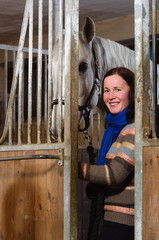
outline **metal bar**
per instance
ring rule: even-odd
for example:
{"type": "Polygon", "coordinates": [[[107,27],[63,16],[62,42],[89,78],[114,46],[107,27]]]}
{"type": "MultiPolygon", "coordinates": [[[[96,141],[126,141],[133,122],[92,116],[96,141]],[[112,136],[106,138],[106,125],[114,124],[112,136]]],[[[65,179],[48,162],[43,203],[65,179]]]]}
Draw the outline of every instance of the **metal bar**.
{"type": "MultiPolygon", "coordinates": [[[[15,98],[13,110],[13,128],[15,134],[16,126],[16,95],[15,98]]],[[[13,51],[13,69],[14,69],[16,58],[16,53],[17,52],[13,51]]]]}
{"type": "Polygon", "coordinates": [[[61,0],[59,2],[59,46],[58,63],[59,61],[58,70],[59,75],[58,82],[58,97],[59,101],[58,108],[58,141],[61,142],[62,140],[62,98],[64,87],[63,85],[62,87],[63,81],[62,67],[63,59],[63,1],[61,0]]]}
{"type": "MultiPolygon", "coordinates": [[[[1,50],[5,50],[18,51],[18,47],[10,45],[8,45],[0,44],[0,48],[1,50]]],[[[22,50],[24,52],[28,53],[29,52],[29,48],[24,47],[22,50]]],[[[42,54],[46,55],[44,54],[48,55],[48,50],[44,50],[43,48],[42,53],[42,54]]],[[[33,53],[37,54],[38,53],[38,49],[34,48],[33,49],[33,53]]]]}
{"type": "Polygon", "coordinates": [[[151,116],[150,109],[152,109],[152,103],[151,99],[150,92],[152,93],[151,89],[152,83],[152,79],[150,61],[150,17],[149,15],[150,11],[149,0],[142,0],[143,15],[142,16],[142,53],[143,59],[142,57],[143,74],[144,78],[143,91],[143,101],[142,103],[144,107],[143,108],[143,117],[144,115],[143,122],[143,128],[145,129],[144,132],[149,131],[150,127],[150,118],[151,116]]]}
{"type": "MultiPolygon", "coordinates": [[[[65,115],[67,112],[66,120],[65,118],[64,133],[65,138],[64,136],[65,143],[72,143],[71,142],[71,138],[70,140],[71,134],[71,118],[70,120],[71,112],[71,108],[70,110],[71,102],[70,96],[71,88],[71,75],[70,71],[71,67],[71,37],[71,15],[69,11],[72,6],[71,7],[72,1],[70,0],[66,0],[65,3],[65,43],[64,41],[65,47],[65,52],[64,61],[65,67],[64,78],[66,82],[67,86],[67,91],[65,91],[65,115]]],[[[71,232],[70,234],[71,228],[71,202],[70,198],[71,194],[71,154],[70,150],[72,146],[68,146],[68,144],[66,144],[65,148],[64,157],[64,240],[70,240],[71,238],[71,232]]]]}
{"type": "Polygon", "coordinates": [[[143,120],[142,109],[142,104],[143,98],[142,100],[143,82],[143,78],[142,57],[142,29],[143,23],[142,25],[143,11],[142,4],[140,0],[136,0],[134,1],[135,17],[135,117],[136,126],[135,130],[136,134],[135,135],[135,240],[142,240],[142,155],[143,157],[142,150],[142,144],[143,140],[142,127],[143,120]]]}
{"type": "Polygon", "coordinates": [[[156,0],[152,0],[152,57],[153,73],[152,72],[153,78],[153,96],[152,100],[153,108],[153,112],[152,119],[153,117],[152,126],[152,134],[153,138],[156,138],[157,122],[157,118],[156,120],[157,114],[157,58],[157,51],[156,47],[157,41],[157,2],[156,0]]]}
{"type": "Polygon", "coordinates": [[[46,149],[52,150],[50,149],[54,150],[53,149],[57,150],[60,149],[64,149],[64,143],[55,143],[53,144],[42,144],[39,146],[38,144],[32,144],[28,145],[30,144],[14,145],[4,145],[0,146],[0,152],[3,151],[14,151],[18,150],[16,151],[29,150],[39,150],[39,147],[41,148],[40,149],[44,149],[48,150],[46,149]]]}
{"type": "Polygon", "coordinates": [[[28,118],[27,135],[27,140],[28,144],[31,144],[31,136],[32,118],[32,77],[33,65],[32,67],[33,61],[33,1],[31,5],[30,4],[29,19],[29,50],[28,67],[29,65],[28,72],[28,118]]]}
{"type": "Polygon", "coordinates": [[[66,0],[65,3],[65,52],[64,65],[65,67],[64,78],[67,88],[65,88],[65,97],[66,101],[65,108],[65,115],[64,138],[65,142],[64,171],[64,240],[72,240],[77,239],[77,218],[78,213],[77,206],[77,182],[78,178],[77,174],[78,154],[78,36],[78,25],[79,27],[78,18],[79,20],[78,11],[79,1],[71,0],[66,0]]]}
{"type": "MultiPolygon", "coordinates": [[[[48,84],[47,69],[48,67],[47,58],[48,60],[47,55],[44,55],[44,123],[45,135],[45,139],[47,139],[47,142],[51,142],[50,138],[49,140],[47,129],[48,131],[48,121],[49,121],[48,119],[52,117],[48,117],[48,90],[49,92],[48,88],[48,84]]],[[[51,106],[50,109],[51,111],[51,106]]],[[[49,135],[50,137],[50,134],[49,135]]]]}
{"type": "Polygon", "coordinates": [[[143,152],[144,140],[150,132],[150,111],[152,108],[152,104],[150,100],[150,81],[151,77],[150,72],[150,59],[149,36],[149,0],[135,0],[134,3],[135,3],[134,7],[135,11],[135,240],[142,240],[143,235],[142,230],[142,211],[143,213],[142,204],[142,198],[143,190],[142,186],[143,184],[142,180],[143,176],[142,177],[143,171],[143,152]]]}
{"type": "Polygon", "coordinates": [[[8,50],[5,50],[5,90],[4,88],[5,92],[4,95],[5,93],[5,107],[4,105],[5,113],[4,112],[5,116],[7,112],[8,100],[8,50]]]}
{"type": "Polygon", "coordinates": [[[72,141],[71,145],[72,145],[71,153],[72,157],[71,172],[71,240],[76,240],[78,237],[78,78],[79,74],[78,70],[79,52],[78,43],[79,45],[79,0],[72,0],[72,10],[71,8],[72,19],[71,26],[72,24],[71,45],[72,45],[71,52],[71,106],[71,130],[72,136],[71,141],[72,141]]]}
{"type": "Polygon", "coordinates": [[[12,129],[13,123],[13,114],[12,109],[9,109],[8,113],[8,117],[9,131],[9,145],[13,144],[12,143],[12,139],[13,135],[12,133],[13,127],[12,129]]]}
{"type": "MultiPolygon", "coordinates": [[[[25,79],[25,75],[24,77],[25,73],[25,68],[24,64],[25,60],[25,56],[23,55],[27,55],[23,52],[22,56],[23,60],[22,59],[23,63],[22,66],[23,66],[22,70],[23,74],[22,89],[22,94],[24,97],[24,90],[25,92],[24,86],[26,85],[24,83],[25,79]]],[[[22,101],[22,133],[24,130],[24,125],[25,121],[24,110],[25,112],[24,106],[25,100],[23,96],[22,101]]]]}
{"type": "Polygon", "coordinates": [[[51,134],[50,136],[51,128],[51,110],[52,92],[52,60],[53,42],[53,5],[52,0],[49,0],[49,7],[48,11],[49,11],[48,17],[48,21],[49,27],[48,25],[49,30],[48,43],[48,76],[48,103],[47,112],[48,110],[47,116],[48,114],[47,121],[47,142],[50,143],[51,141],[51,134]]]}
{"type": "Polygon", "coordinates": [[[18,99],[18,144],[22,144],[22,98],[23,94],[22,93],[23,85],[22,81],[23,83],[23,66],[24,62],[23,53],[21,53],[21,62],[20,60],[21,64],[19,74],[19,84],[18,99]]]}
{"type": "Polygon", "coordinates": [[[62,158],[58,155],[43,155],[39,154],[41,155],[32,155],[18,156],[4,157],[0,157],[0,161],[5,161],[18,160],[37,159],[60,159],[62,158]]]}
{"type": "Polygon", "coordinates": [[[42,28],[43,22],[43,0],[39,0],[39,13],[38,22],[39,26],[38,27],[38,78],[37,95],[37,143],[40,144],[41,142],[41,120],[42,102],[41,96],[42,94],[42,40],[43,26],[42,28]]]}
{"type": "Polygon", "coordinates": [[[5,114],[6,116],[8,111],[8,115],[9,129],[9,144],[12,144],[12,125],[13,127],[12,112],[14,110],[10,109],[9,111],[7,110],[8,106],[8,95],[9,97],[8,90],[8,50],[5,50],[5,114]]]}
{"type": "Polygon", "coordinates": [[[53,9],[54,14],[53,18],[54,22],[54,29],[53,42],[53,46],[55,42],[56,42],[59,29],[59,0],[54,0],[53,9]]]}

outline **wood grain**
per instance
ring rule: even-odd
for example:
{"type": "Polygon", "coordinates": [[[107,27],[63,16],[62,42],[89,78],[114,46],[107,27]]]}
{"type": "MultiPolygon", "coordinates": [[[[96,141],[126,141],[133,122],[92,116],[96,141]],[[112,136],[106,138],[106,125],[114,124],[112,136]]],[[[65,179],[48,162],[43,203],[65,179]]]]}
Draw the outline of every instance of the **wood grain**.
{"type": "MultiPolygon", "coordinates": [[[[16,160],[0,162],[0,233],[1,239],[8,240],[46,240],[50,239],[59,240],[63,240],[63,167],[59,167],[57,163],[58,160],[50,159],[30,159],[28,160],[16,160]]],[[[45,150],[39,151],[24,151],[4,152],[0,152],[0,157],[9,156],[33,155],[42,154],[54,155],[58,154],[57,150],[45,150]]]]}
{"type": "Polygon", "coordinates": [[[158,146],[156,147],[144,147],[143,150],[143,240],[158,240],[159,238],[159,148],[158,146]]]}

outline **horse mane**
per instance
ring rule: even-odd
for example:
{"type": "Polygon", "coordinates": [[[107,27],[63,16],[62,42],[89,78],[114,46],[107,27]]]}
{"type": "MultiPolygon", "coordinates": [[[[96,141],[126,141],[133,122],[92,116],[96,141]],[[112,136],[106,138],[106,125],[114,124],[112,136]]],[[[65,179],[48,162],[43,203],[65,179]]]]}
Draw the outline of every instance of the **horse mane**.
{"type": "Polygon", "coordinates": [[[114,41],[107,39],[102,38],[97,36],[95,36],[93,40],[93,44],[94,50],[98,60],[100,68],[100,74],[102,81],[106,72],[112,68],[117,67],[123,66],[128,68],[132,71],[134,71],[134,51],[114,41]]]}

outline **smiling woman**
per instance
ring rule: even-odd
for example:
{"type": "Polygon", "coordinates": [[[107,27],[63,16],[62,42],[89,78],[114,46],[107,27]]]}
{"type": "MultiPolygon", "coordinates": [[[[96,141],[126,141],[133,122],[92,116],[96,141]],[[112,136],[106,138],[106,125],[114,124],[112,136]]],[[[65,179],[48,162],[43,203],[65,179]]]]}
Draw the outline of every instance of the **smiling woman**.
{"type": "Polygon", "coordinates": [[[116,75],[109,76],[104,79],[104,90],[103,99],[106,105],[111,113],[116,114],[123,111],[129,104],[129,96],[130,88],[126,81],[123,78],[116,74],[116,75]]]}
{"type": "MultiPolygon", "coordinates": [[[[130,103],[130,107],[131,106],[129,110],[134,111],[134,81],[131,80],[134,78],[134,73],[128,69],[121,67],[117,68],[112,69],[105,74],[103,84],[103,100],[106,106],[106,110],[108,114],[110,111],[112,114],[116,114],[123,111],[130,103]]],[[[134,113],[135,112],[131,113],[134,114],[134,113]]]]}
{"type": "Polygon", "coordinates": [[[135,134],[134,115],[134,74],[128,69],[124,67],[117,67],[119,68],[114,68],[108,71],[104,77],[103,86],[103,99],[106,107],[106,111],[108,114],[106,118],[107,128],[104,133],[98,158],[98,165],[90,165],[83,163],[79,163],[79,177],[84,180],[87,180],[95,184],[95,187],[99,186],[98,189],[102,189],[103,193],[104,205],[103,209],[104,211],[104,221],[102,229],[97,240],[108,239],[115,240],[119,239],[130,240],[134,240],[134,166],[135,162],[134,157],[134,152],[135,148],[134,141],[135,134]]]}

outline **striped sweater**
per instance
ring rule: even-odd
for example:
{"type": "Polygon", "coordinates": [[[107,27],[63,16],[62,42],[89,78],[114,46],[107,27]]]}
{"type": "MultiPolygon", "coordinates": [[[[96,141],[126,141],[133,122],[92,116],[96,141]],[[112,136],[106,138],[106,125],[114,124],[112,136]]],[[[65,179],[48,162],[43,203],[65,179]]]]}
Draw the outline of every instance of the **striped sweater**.
{"type": "Polygon", "coordinates": [[[116,141],[114,142],[106,155],[107,160],[107,164],[103,166],[95,165],[87,165],[86,170],[86,175],[85,179],[91,182],[105,184],[106,186],[106,193],[108,197],[105,198],[104,207],[104,220],[115,222],[128,225],[134,225],[134,155],[135,155],[134,151],[135,145],[134,146],[135,130],[135,124],[133,123],[125,126],[121,131],[116,141]]]}

